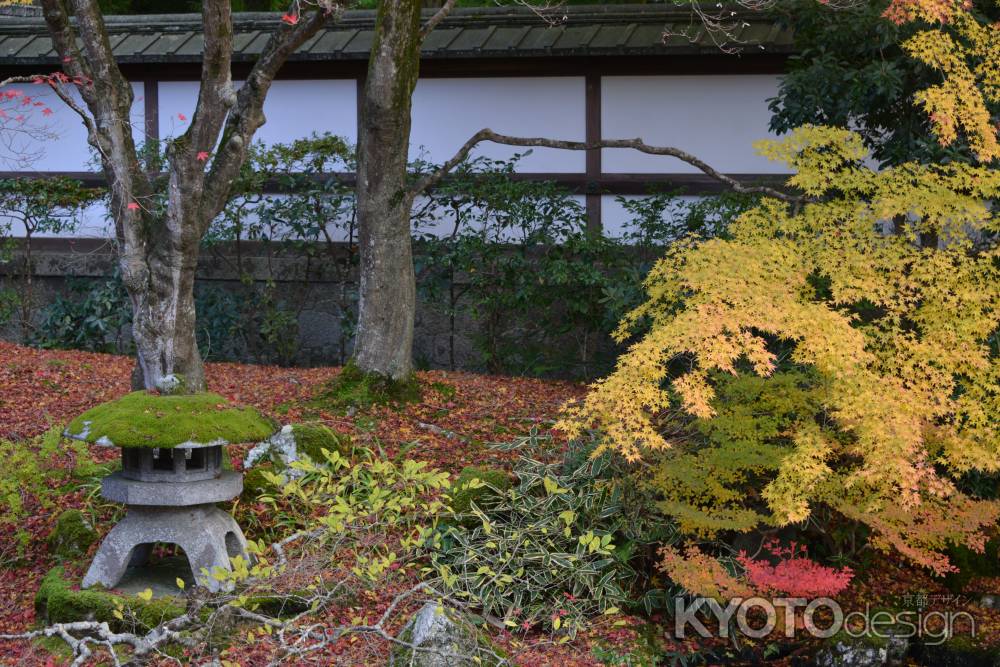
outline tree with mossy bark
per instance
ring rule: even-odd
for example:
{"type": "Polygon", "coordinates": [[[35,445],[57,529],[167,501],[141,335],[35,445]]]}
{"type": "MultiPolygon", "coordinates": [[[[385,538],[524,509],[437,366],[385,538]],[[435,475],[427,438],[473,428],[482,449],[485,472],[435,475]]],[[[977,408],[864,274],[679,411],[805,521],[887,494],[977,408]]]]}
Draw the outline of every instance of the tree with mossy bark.
{"type": "Polygon", "coordinates": [[[132,331],[137,353],[137,367],[132,381],[135,388],[155,389],[165,376],[184,376],[188,391],[204,389],[204,371],[195,336],[194,278],[201,240],[211,222],[227,204],[256,130],[265,122],[263,104],[276,74],[291,54],[330,20],[339,4],[334,0],[297,1],[277,25],[242,86],[237,90],[230,75],[234,41],[230,0],[204,0],[201,7],[204,41],[200,89],[196,108],[185,133],[168,141],[165,150],[165,179],[144,165],[142,149],[137,146],[130,120],[134,91],[116,63],[98,0],[42,0],[43,15],[64,73],[40,78],[83,120],[90,145],[95,149],[108,182],[110,215],[114,220],[121,276],[133,308],[132,331]],[[83,104],[71,92],[75,88],[83,104]]]}
{"type": "MultiPolygon", "coordinates": [[[[595,151],[605,148],[631,148],[645,153],[679,158],[738,192],[758,192],[784,198],[783,194],[768,188],[747,187],[719,172],[696,157],[677,148],[651,146],[638,139],[586,142],[505,136],[484,128],[471,137],[450,160],[434,171],[414,177],[407,172],[412,100],[412,96],[419,74],[421,44],[448,15],[456,0],[448,0],[424,22],[419,0],[402,0],[395,2],[378,2],[375,29],[364,93],[359,142],[357,194],[360,250],[360,283],[359,316],[354,364],[362,374],[379,377],[385,385],[407,381],[413,372],[412,352],[416,297],[410,226],[411,207],[416,197],[439,182],[467,158],[480,143],[491,142],[515,146],[595,151]]],[[[547,9],[539,4],[537,10],[541,16],[547,9]]],[[[710,23],[713,18],[705,14],[702,19],[710,23]]]]}

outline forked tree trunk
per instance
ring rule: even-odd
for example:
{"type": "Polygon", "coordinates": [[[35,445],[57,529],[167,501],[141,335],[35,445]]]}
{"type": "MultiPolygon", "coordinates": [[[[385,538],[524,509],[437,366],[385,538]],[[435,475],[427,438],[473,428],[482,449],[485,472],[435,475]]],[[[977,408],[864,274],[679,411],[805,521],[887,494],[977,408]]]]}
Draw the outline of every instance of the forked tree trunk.
{"type": "Polygon", "coordinates": [[[167,143],[166,153],[169,177],[165,207],[157,201],[154,175],[142,171],[129,119],[133,100],[132,88],[116,64],[98,0],[41,0],[45,20],[69,82],[77,88],[86,110],[62,87],[67,78],[48,77],[47,81],[67,105],[80,115],[88,131],[88,141],[98,152],[110,188],[110,212],[115,221],[122,278],[133,308],[133,335],[137,350],[137,366],[132,381],[136,388],[157,389],[166,375],[182,376],[184,391],[199,391],[205,388],[204,370],[196,342],[194,283],[200,242],[211,221],[225,207],[256,130],[264,123],[263,104],[275,75],[290,55],[325,24],[338,3],[334,0],[314,0],[305,16],[279,22],[239,91],[235,91],[231,78],[233,31],[230,0],[202,0],[203,45],[201,81],[197,106],[186,132],[167,143]]]}
{"type": "Polygon", "coordinates": [[[416,294],[411,244],[410,216],[413,196],[407,192],[407,168],[411,121],[410,115],[412,95],[418,76],[421,37],[420,22],[421,0],[400,0],[396,2],[380,2],[376,22],[375,42],[372,47],[364,96],[363,113],[359,142],[357,198],[358,202],[360,261],[359,321],[355,349],[355,363],[362,371],[394,380],[404,379],[412,373],[412,348],[416,294]]]}

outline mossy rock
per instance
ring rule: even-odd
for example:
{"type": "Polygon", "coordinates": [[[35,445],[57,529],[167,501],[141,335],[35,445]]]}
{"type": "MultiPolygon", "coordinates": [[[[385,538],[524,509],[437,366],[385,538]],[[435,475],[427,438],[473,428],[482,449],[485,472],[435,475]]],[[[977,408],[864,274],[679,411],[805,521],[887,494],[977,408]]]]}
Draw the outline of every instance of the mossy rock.
{"type": "Polygon", "coordinates": [[[122,447],[145,447],[170,448],[189,443],[210,444],[225,444],[255,442],[269,437],[276,429],[276,424],[252,408],[233,406],[224,397],[213,393],[202,393],[183,395],[161,395],[138,391],[92,408],[72,421],[65,432],[68,437],[99,444],[110,444],[122,447]]]}
{"type": "Polygon", "coordinates": [[[938,667],[995,667],[1000,664],[1000,650],[996,647],[987,647],[979,645],[968,635],[956,635],[940,643],[931,643],[933,639],[925,636],[913,652],[913,656],[923,664],[938,667]]]}
{"type": "Polygon", "coordinates": [[[396,405],[417,402],[421,399],[421,391],[419,383],[414,375],[398,380],[377,374],[364,372],[352,362],[346,365],[338,375],[326,384],[312,402],[312,406],[333,409],[345,409],[351,407],[361,408],[376,405],[396,405]]]}
{"type": "MultiPolygon", "coordinates": [[[[270,595],[252,595],[248,597],[244,607],[277,618],[286,618],[300,614],[307,611],[311,608],[311,602],[321,591],[314,588],[293,590],[285,592],[276,592],[270,595]]],[[[356,606],[362,603],[354,592],[339,587],[335,580],[324,583],[317,583],[328,593],[336,592],[333,597],[338,605],[344,608],[351,606],[356,606]]]]}
{"type": "Polygon", "coordinates": [[[322,462],[326,460],[322,452],[325,449],[332,452],[336,451],[346,459],[351,459],[354,449],[350,435],[337,433],[325,425],[317,423],[298,423],[292,425],[292,432],[294,437],[297,453],[306,455],[315,462],[322,462]]]}
{"type": "Polygon", "coordinates": [[[439,607],[437,603],[429,602],[414,615],[399,634],[400,641],[423,649],[418,651],[404,645],[395,645],[389,657],[389,667],[448,667],[466,662],[447,654],[454,653],[475,657],[468,663],[491,667],[509,664],[506,653],[492,642],[489,636],[473,621],[474,617],[443,607],[439,607]]]}
{"type": "Polygon", "coordinates": [[[450,500],[450,507],[455,514],[463,514],[469,511],[473,502],[478,505],[482,499],[509,490],[512,486],[512,481],[509,473],[505,470],[493,468],[471,466],[463,469],[451,487],[450,500]],[[481,480],[484,485],[473,488],[469,483],[476,479],[481,480]]]}
{"type": "Polygon", "coordinates": [[[63,512],[58,516],[56,523],[47,540],[50,551],[60,559],[69,560],[79,558],[85,555],[92,544],[97,540],[98,536],[94,529],[81,511],[77,509],[71,509],[63,512]]]}
{"type": "Polygon", "coordinates": [[[48,624],[87,620],[106,622],[116,631],[136,630],[145,632],[166,620],[178,617],[184,613],[185,605],[183,599],[169,596],[144,601],[136,596],[124,596],[101,590],[75,590],[71,582],[67,580],[62,566],[56,566],[44,577],[35,598],[35,607],[37,616],[48,624]],[[120,606],[123,610],[124,621],[117,618],[114,613],[120,606]]]}
{"type": "MultiPolygon", "coordinates": [[[[833,636],[827,639],[816,655],[814,663],[817,667],[856,667],[864,665],[900,664],[911,648],[909,633],[901,626],[895,629],[882,627],[879,633],[871,633],[853,636],[843,629],[833,636]]],[[[871,618],[880,613],[892,615],[896,612],[888,610],[873,610],[871,618]]]]}
{"type": "Polygon", "coordinates": [[[275,618],[286,618],[300,614],[309,610],[311,606],[307,601],[315,597],[315,593],[308,591],[300,591],[282,595],[263,595],[249,596],[244,606],[248,609],[275,618]]]}

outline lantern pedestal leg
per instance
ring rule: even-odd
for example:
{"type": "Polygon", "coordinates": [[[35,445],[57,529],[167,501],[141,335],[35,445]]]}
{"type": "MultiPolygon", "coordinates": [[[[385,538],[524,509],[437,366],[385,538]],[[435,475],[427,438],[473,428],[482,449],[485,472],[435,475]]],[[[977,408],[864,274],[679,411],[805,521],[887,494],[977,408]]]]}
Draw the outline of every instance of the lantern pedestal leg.
{"type": "Polygon", "coordinates": [[[249,560],[245,538],[239,526],[231,516],[213,504],[182,507],[129,506],[125,518],[115,526],[104,539],[82,583],[84,588],[99,584],[111,589],[118,584],[130,565],[139,565],[145,561],[154,543],[176,544],[184,551],[196,581],[215,592],[227,586],[210,576],[215,567],[230,570],[230,559],[239,556],[249,560]],[[211,573],[206,578],[203,569],[211,573]]]}

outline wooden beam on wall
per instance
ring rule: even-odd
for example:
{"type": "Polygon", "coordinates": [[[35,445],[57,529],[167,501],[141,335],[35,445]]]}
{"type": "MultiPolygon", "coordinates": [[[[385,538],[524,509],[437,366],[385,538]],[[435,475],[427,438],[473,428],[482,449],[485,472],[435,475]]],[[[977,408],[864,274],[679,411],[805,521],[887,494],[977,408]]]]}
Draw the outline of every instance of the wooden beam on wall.
{"type": "MultiPolygon", "coordinates": [[[[586,195],[587,226],[590,233],[598,235],[602,232],[602,199],[599,191],[591,192],[592,186],[602,177],[602,149],[593,149],[586,152],[586,174],[588,191],[586,195]]],[[[599,142],[602,138],[601,115],[601,76],[597,74],[588,74],[585,78],[585,141],[590,142],[599,142]]]]}

